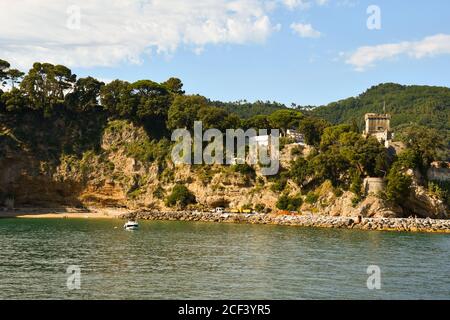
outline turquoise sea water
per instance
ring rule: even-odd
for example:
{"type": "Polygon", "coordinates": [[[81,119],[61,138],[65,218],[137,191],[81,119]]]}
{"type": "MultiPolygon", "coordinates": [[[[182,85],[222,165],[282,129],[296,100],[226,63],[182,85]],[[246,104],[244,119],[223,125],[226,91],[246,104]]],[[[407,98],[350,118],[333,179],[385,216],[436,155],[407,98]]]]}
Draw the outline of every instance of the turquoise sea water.
{"type": "Polygon", "coordinates": [[[140,222],[141,229],[136,232],[123,231],[121,220],[63,219],[0,219],[0,299],[273,299],[450,299],[450,235],[376,232],[272,226],[179,222],[140,222]],[[366,283],[369,276],[366,272],[369,265],[378,265],[381,271],[381,290],[368,290],[366,283]],[[66,269],[71,265],[78,265],[81,271],[80,290],[68,290],[66,269]]]}

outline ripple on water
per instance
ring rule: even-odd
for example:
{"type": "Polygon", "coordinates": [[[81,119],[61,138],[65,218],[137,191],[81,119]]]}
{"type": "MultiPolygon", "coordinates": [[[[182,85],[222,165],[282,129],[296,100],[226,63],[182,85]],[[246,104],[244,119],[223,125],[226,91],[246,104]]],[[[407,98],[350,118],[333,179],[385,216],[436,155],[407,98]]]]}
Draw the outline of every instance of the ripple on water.
{"type": "Polygon", "coordinates": [[[274,226],[142,221],[139,232],[124,232],[119,220],[2,219],[0,223],[0,298],[49,299],[177,299],[362,299],[450,299],[450,235],[371,232],[347,230],[300,228],[274,226]],[[382,272],[382,290],[370,291],[366,286],[368,265],[379,265],[382,272]],[[82,271],[81,290],[69,291],[66,286],[68,265],[79,265],[82,271]]]}

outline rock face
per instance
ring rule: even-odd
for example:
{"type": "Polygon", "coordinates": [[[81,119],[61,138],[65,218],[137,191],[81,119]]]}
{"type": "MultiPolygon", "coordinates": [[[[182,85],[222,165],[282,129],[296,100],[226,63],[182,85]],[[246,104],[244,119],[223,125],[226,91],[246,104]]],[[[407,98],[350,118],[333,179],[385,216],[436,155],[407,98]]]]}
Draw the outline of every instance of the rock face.
{"type": "MultiPolygon", "coordinates": [[[[39,150],[32,150],[9,133],[8,129],[0,128],[0,206],[5,206],[13,201],[16,207],[30,206],[53,207],[64,205],[74,207],[108,207],[167,211],[164,200],[176,183],[183,183],[195,194],[197,203],[192,210],[204,210],[217,206],[233,208],[250,207],[261,207],[268,211],[277,212],[276,203],[281,193],[270,190],[273,182],[261,175],[258,166],[254,174],[241,174],[226,166],[191,166],[185,165],[175,166],[169,162],[147,161],[143,160],[147,155],[143,146],[150,141],[145,130],[126,121],[118,120],[105,123],[105,128],[98,137],[98,150],[86,150],[80,154],[64,153],[43,157],[39,155],[49,149],[43,142],[36,144],[39,150]]],[[[333,217],[352,217],[383,218],[416,215],[421,217],[446,218],[448,214],[444,205],[427,193],[425,189],[416,186],[413,195],[406,205],[407,211],[370,194],[360,203],[354,203],[354,194],[347,191],[337,197],[333,192],[333,187],[326,183],[320,188],[318,201],[312,204],[304,203],[301,212],[333,217]]],[[[282,151],[282,167],[288,167],[292,151],[298,146],[291,146],[282,151]]],[[[60,135],[82,135],[76,130],[71,131],[62,123],[54,123],[54,127],[61,127],[60,135]]],[[[288,181],[286,191],[292,195],[298,194],[301,190],[292,181],[288,181]]],[[[311,150],[304,150],[307,154],[311,150]]]]}
{"type": "Polygon", "coordinates": [[[404,205],[408,209],[415,214],[420,217],[429,217],[439,219],[448,218],[448,213],[443,201],[431,195],[421,186],[414,185],[416,186],[412,190],[412,191],[408,200],[404,205]]]}
{"type": "Polygon", "coordinates": [[[398,217],[403,215],[403,209],[395,204],[388,202],[375,196],[369,196],[363,200],[363,202],[359,205],[357,209],[361,215],[365,217],[384,218],[391,218],[398,217]]]}
{"type": "Polygon", "coordinates": [[[404,213],[402,208],[380,198],[376,196],[372,195],[367,196],[364,200],[356,205],[353,204],[354,194],[350,192],[345,192],[340,197],[336,197],[331,191],[325,198],[319,198],[319,202],[321,201],[329,204],[327,205],[319,204],[312,207],[307,205],[303,206],[304,211],[315,212],[319,214],[333,216],[356,217],[360,216],[364,217],[383,218],[402,217],[404,213]]]}

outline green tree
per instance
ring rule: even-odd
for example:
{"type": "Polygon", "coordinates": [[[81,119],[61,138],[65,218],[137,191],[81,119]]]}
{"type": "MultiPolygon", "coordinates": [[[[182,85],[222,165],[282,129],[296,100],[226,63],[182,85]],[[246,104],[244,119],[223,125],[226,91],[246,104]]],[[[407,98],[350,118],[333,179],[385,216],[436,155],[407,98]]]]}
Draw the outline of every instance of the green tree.
{"type": "Polygon", "coordinates": [[[76,75],[72,73],[70,69],[62,65],[56,65],[49,69],[51,70],[46,76],[52,76],[51,82],[48,84],[52,85],[53,94],[57,97],[59,101],[64,101],[65,91],[73,88],[74,84],[76,81],[76,75]]]}
{"type": "Polygon", "coordinates": [[[224,129],[236,129],[241,128],[242,124],[242,122],[239,116],[233,113],[229,114],[228,114],[225,119],[225,125],[224,129]]]}
{"type": "Polygon", "coordinates": [[[164,86],[150,80],[141,80],[131,84],[131,93],[134,103],[136,103],[136,116],[142,120],[154,118],[166,118],[169,107],[171,103],[171,98],[167,90],[164,86]]]}
{"type": "Polygon", "coordinates": [[[377,168],[377,158],[387,158],[387,152],[383,145],[382,145],[373,137],[364,138],[361,134],[352,131],[350,132],[345,132],[340,135],[338,141],[341,155],[353,166],[358,169],[361,175],[365,173],[370,176],[380,175],[382,169],[382,164],[379,160],[378,164],[379,168],[377,168]]]}
{"type": "Polygon", "coordinates": [[[243,125],[245,129],[253,128],[257,130],[260,129],[271,129],[271,126],[267,116],[265,115],[257,115],[243,121],[243,125]]]}
{"type": "Polygon", "coordinates": [[[131,87],[129,83],[125,81],[115,80],[103,86],[100,90],[100,100],[103,108],[111,115],[122,117],[130,118],[135,115],[135,106],[133,103],[131,95],[131,87]]]}
{"type": "Polygon", "coordinates": [[[305,141],[308,145],[319,146],[324,129],[331,125],[326,121],[322,119],[311,117],[306,117],[300,121],[299,130],[305,137],[305,141]]]}
{"type": "Polygon", "coordinates": [[[422,160],[420,155],[417,150],[411,149],[406,149],[397,156],[396,165],[402,167],[400,168],[414,169],[419,167],[422,160]]]}
{"type": "Polygon", "coordinates": [[[197,119],[202,122],[204,129],[216,128],[222,131],[228,129],[229,125],[228,118],[229,114],[223,109],[216,107],[207,106],[200,109],[197,114],[197,119]]]}
{"type": "Polygon", "coordinates": [[[207,99],[199,95],[190,95],[188,96],[176,96],[169,109],[168,114],[167,127],[171,130],[182,128],[193,129],[194,122],[197,118],[198,111],[204,108],[207,108],[207,99]]]}
{"type": "Polygon", "coordinates": [[[424,172],[430,166],[431,162],[437,160],[439,151],[442,150],[446,150],[447,157],[450,157],[450,152],[445,144],[445,136],[435,129],[417,125],[414,125],[401,129],[398,135],[401,140],[406,143],[407,147],[413,150],[419,157],[418,168],[424,172]]]}
{"type": "Polygon", "coordinates": [[[54,65],[47,63],[35,63],[28,73],[22,81],[20,87],[30,104],[30,108],[37,110],[43,110],[45,116],[50,116],[55,108],[63,106],[64,102],[64,92],[72,88],[76,80],[76,75],[72,74],[69,68],[59,65],[54,66],[54,65]]]}
{"type": "Polygon", "coordinates": [[[410,189],[411,187],[412,181],[411,177],[407,175],[397,166],[393,166],[390,171],[387,177],[386,195],[388,200],[391,200],[401,205],[405,201],[406,201],[410,193],[410,189]]]}
{"type": "Polygon", "coordinates": [[[358,196],[358,197],[361,196],[362,190],[362,180],[361,173],[357,170],[350,170],[351,183],[350,186],[349,190],[358,196]]]}
{"type": "Polygon", "coordinates": [[[384,113],[382,101],[386,101],[386,111],[392,114],[391,127],[398,133],[399,126],[408,125],[412,123],[435,128],[439,130],[448,130],[450,117],[450,113],[448,112],[450,97],[450,88],[444,87],[418,86],[406,86],[393,83],[387,83],[374,86],[362,94],[355,98],[349,98],[310,110],[313,115],[327,120],[334,124],[356,122],[360,128],[364,125],[364,115],[367,113],[384,113]]]}
{"type": "Polygon", "coordinates": [[[7,73],[7,78],[8,76],[11,86],[11,88],[14,89],[16,85],[16,84],[20,83],[20,79],[22,79],[25,74],[17,69],[10,69],[7,73]]]}
{"type": "Polygon", "coordinates": [[[172,77],[170,78],[162,84],[167,90],[174,94],[181,95],[182,95],[186,92],[182,90],[183,86],[183,84],[181,80],[177,78],[172,77]]]}
{"type": "Polygon", "coordinates": [[[290,178],[294,181],[297,185],[302,186],[307,183],[307,180],[313,173],[310,166],[308,161],[305,159],[300,157],[293,162],[289,173],[290,178]]]}
{"type": "Polygon", "coordinates": [[[329,147],[335,144],[339,141],[340,136],[344,133],[351,132],[352,130],[351,126],[346,124],[342,124],[344,125],[339,125],[325,128],[321,137],[320,148],[323,151],[327,150],[329,147]]]}
{"type": "Polygon", "coordinates": [[[332,148],[327,151],[320,153],[311,160],[311,169],[314,173],[314,178],[318,184],[328,179],[332,182],[334,186],[339,185],[342,181],[341,177],[346,173],[350,166],[347,160],[342,156],[337,148],[332,148]]]}
{"type": "Polygon", "coordinates": [[[10,67],[10,63],[4,60],[0,59],[0,86],[2,86],[6,84],[6,82],[9,78],[8,71],[10,67]]]}
{"type": "Polygon", "coordinates": [[[302,113],[298,111],[289,109],[282,109],[274,112],[268,117],[271,127],[279,129],[284,133],[286,133],[286,130],[294,127],[298,127],[300,121],[303,117],[302,113]]]}
{"type": "Polygon", "coordinates": [[[16,88],[12,88],[9,92],[6,92],[1,95],[1,102],[4,106],[6,110],[6,111],[14,113],[22,112],[26,107],[27,103],[26,98],[25,98],[20,90],[16,88]]]}
{"type": "MultiPolygon", "coordinates": [[[[249,102],[245,100],[241,100],[232,102],[213,101],[209,101],[210,105],[222,108],[228,112],[237,114],[240,118],[244,119],[248,119],[258,115],[267,116],[278,110],[283,109],[288,109],[285,105],[280,103],[267,101],[263,101],[259,100],[254,102],[249,102]]],[[[258,127],[261,128],[267,128],[265,127],[258,127]]]]}
{"type": "Polygon", "coordinates": [[[73,92],[66,95],[66,101],[70,109],[75,110],[80,112],[87,111],[91,110],[97,106],[98,106],[98,100],[102,86],[104,86],[104,83],[97,80],[97,79],[90,77],[85,78],[80,78],[76,83],[73,92]]]}

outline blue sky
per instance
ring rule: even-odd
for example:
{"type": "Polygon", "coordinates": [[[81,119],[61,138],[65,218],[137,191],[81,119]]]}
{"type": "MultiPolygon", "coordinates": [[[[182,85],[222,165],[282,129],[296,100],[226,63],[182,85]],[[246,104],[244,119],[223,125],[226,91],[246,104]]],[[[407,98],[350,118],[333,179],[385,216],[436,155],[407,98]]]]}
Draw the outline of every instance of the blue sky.
{"type": "MultiPolygon", "coordinates": [[[[403,84],[420,84],[450,86],[450,1],[444,0],[419,1],[393,0],[274,0],[270,1],[236,0],[232,7],[237,13],[221,12],[231,4],[225,0],[214,3],[209,0],[196,1],[203,5],[200,10],[188,1],[183,4],[174,0],[173,9],[151,1],[127,1],[131,5],[113,10],[116,3],[112,1],[111,9],[95,16],[95,10],[100,10],[103,0],[92,0],[99,8],[82,1],[69,1],[80,6],[82,24],[79,33],[51,32],[44,27],[39,33],[27,33],[23,25],[24,32],[0,31],[0,58],[10,58],[19,66],[27,66],[32,59],[67,64],[80,76],[90,75],[106,80],[119,78],[127,80],[148,79],[163,81],[172,76],[181,78],[188,93],[198,93],[213,99],[228,101],[243,99],[251,101],[259,99],[306,105],[320,105],[359,94],[371,86],[383,82],[397,82],[403,84]],[[366,23],[369,16],[366,11],[369,5],[379,6],[381,14],[381,30],[368,30],[366,23]],[[120,37],[125,28],[115,28],[123,13],[125,19],[138,21],[141,32],[135,30],[120,37]],[[16,41],[33,44],[39,42],[39,46],[29,48],[21,61],[16,41]],[[293,31],[292,24],[299,24],[305,31],[302,35],[293,31]],[[136,2],[145,9],[138,11],[129,9],[136,2]],[[184,30],[193,26],[200,27],[191,33],[184,30]],[[234,21],[235,29],[227,26],[230,19],[234,21]],[[121,43],[125,43],[129,51],[124,49],[121,43]]],[[[55,17],[57,10],[68,11],[53,0],[42,0],[40,10],[45,13],[39,17],[31,16],[32,8],[12,5],[8,15],[30,20],[39,18],[53,28],[61,22],[55,17]]],[[[32,7],[35,0],[26,0],[32,7]]]]}

